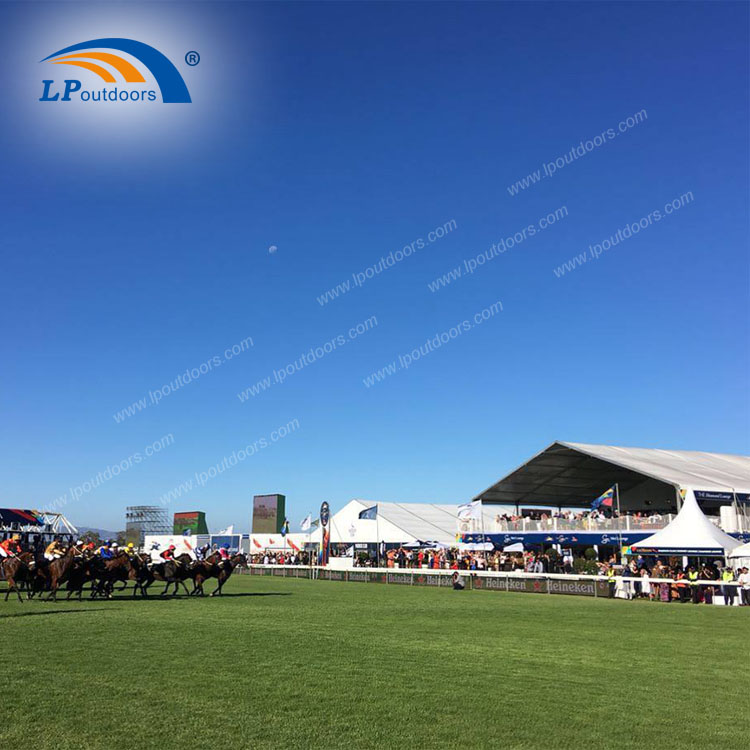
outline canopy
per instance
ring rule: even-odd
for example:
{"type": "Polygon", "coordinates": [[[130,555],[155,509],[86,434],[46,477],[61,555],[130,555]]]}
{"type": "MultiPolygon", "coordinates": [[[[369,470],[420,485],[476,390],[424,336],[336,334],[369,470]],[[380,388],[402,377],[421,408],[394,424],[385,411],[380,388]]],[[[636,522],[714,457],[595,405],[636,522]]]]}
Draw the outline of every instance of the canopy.
{"type": "Polygon", "coordinates": [[[749,542],[734,548],[729,555],[726,555],[730,558],[750,558],[750,542],[749,542]]]}
{"type": "Polygon", "coordinates": [[[736,547],[726,556],[729,558],[734,560],[737,559],[744,559],[750,561],[750,542],[736,547]]]}
{"type": "Polygon", "coordinates": [[[540,504],[585,507],[617,482],[623,507],[641,507],[642,498],[660,501],[655,507],[668,507],[675,502],[675,487],[694,487],[703,501],[714,500],[724,503],[734,501],[747,502],[750,491],[750,457],[706,452],[636,448],[563,442],[555,442],[473,498],[490,503],[514,505],[525,504],[540,504]]]}
{"type": "Polygon", "coordinates": [[[676,518],[664,528],[630,547],[633,552],[689,555],[694,554],[723,555],[739,546],[739,541],[727,534],[709,520],[700,508],[692,489],[687,489],[682,507],[676,518]]]}

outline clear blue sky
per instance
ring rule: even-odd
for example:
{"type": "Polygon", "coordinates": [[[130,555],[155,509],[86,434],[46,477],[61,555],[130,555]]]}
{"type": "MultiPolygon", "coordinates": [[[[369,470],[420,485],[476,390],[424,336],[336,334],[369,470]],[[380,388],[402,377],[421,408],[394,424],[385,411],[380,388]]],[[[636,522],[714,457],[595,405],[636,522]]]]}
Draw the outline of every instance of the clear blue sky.
{"type": "Polygon", "coordinates": [[[0,410],[0,503],[7,506],[41,507],[68,493],[64,512],[77,524],[122,529],[125,505],[148,503],[292,419],[300,429],[172,502],[170,511],[204,509],[213,530],[230,522],[247,531],[253,493],[285,492],[292,526],[326,499],[336,508],[355,496],[385,501],[462,502],[554,440],[744,453],[750,449],[748,262],[748,5],[743,3],[303,4],[4,4],[0,9],[7,81],[0,104],[3,335],[0,410]],[[63,71],[40,60],[63,46],[108,35],[140,39],[166,52],[184,76],[194,104],[118,105],[38,102],[43,78],[77,77],[95,89],[97,78],[85,71],[63,71]],[[435,294],[427,283],[562,205],[568,217],[435,294]],[[235,394],[373,314],[378,326],[244,404],[235,394]],[[552,269],[689,190],[692,204],[559,279],[552,269]],[[455,231],[324,307],[315,297],[451,219],[455,231]],[[498,300],[504,311],[369,389],[362,379],[498,300]],[[118,424],[112,415],[249,335],[253,348],[118,424]],[[513,196],[507,186],[644,108],[648,120],[513,196]],[[70,491],[170,432],[175,443],[71,502],[70,491]],[[182,61],[188,49],[202,54],[194,69],[182,61]]]}

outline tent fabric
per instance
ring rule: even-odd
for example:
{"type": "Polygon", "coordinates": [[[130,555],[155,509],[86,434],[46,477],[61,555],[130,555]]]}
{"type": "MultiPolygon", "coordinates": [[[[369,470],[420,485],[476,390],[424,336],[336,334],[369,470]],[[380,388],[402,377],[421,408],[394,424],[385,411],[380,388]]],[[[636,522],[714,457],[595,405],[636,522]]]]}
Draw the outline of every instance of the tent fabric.
{"type": "Polygon", "coordinates": [[[689,487],[705,492],[748,494],[750,490],[750,457],[706,452],[634,448],[578,443],[555,442],[475,497],[486,502],[512,505],[525,504],[551,504],[563,506],[586,506],[617,482],[621,494],[650,482],[659,486],[664,497],[674,497],[674,487],[689,487]]]}
{"type": "Polygon", "coordinates": [[[750,561],[750,542],[749,542],[736,547],[726,556],[732,560],[739,559],[750,561]]]}
{"type": "Polygon", "coordinates": [[[688,489],[681,509],[676,518],[664,528],[630,547],[633,552],[643,552],[652,551],[667,554],[725,554],[739,546],[739,541],[727,534],[709,520],[699,507],[693,489],[688,489]]]}
{"type": "Polygon", "coordinates": [[[697,490],[710,491],[723,491],[732,490],[742,494],[750,492],[750,456],[745,456],[694,451],[679,451],[656,449],[633,448],[575,443],[562,443],[567,446],[609,462],[618,464],[645,475],[681,487],[691,487],[697,490]]]}
{"type": "Polygon", "coordinates": [[[750,568],[750,541],[746,544],[741,544],[739,547],[735,547],[727,556],[735,567],[746,567],[750,568]]]}
{"type": "MultiPolygon", "coordinates": [[[[373,543],[377,541],[393,544],[436,543],[447,546],[455,546],[458,529],[458,505],[421,503],[405,503],[377,502],[378,510],[377,520],[359,519],[359,512],[376,504],[374,501],[354,499],[330,517],[331,543],[373,543]]],[[[485,528],[489,529],[496,513],[496,508],[483,508],[485,528]]],[[[320,543],[321,531],[318,527],[309,535],[309,541],[320,543]]]]}

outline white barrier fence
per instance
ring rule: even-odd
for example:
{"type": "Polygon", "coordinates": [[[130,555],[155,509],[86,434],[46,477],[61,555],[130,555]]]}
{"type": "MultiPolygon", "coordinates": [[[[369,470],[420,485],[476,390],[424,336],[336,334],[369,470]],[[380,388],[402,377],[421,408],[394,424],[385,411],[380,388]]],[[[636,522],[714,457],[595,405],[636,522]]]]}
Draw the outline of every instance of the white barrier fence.
{"type": "MultiPolygon", "coordinates": [[[[654,592],[652,598],[661,601],[662,585],[668,586],[668,601],[672,601],[673,587],[681,588],[684,601],[692,599],[695,589],[704,593],[709,587],[712,591],[712,603],[725,606],[724,592],[730,589],[735,592],[732,603],[737,607],[741,602],[742,597],[739,583],[710,580],[700,580],[692,584],[685,580],[617,576],[614,580],[614,591],[609,578],[602,576],[514,572],[473,571],[459,570],[459,574],[466,588],[527,593],[574,595],[602,598],[615,598],[630,599],[635,597],[637,592],[654,592]]],[[[453,570],[419,568],[411,569],[357,568],[345,570],[305,566],[253,564],[241,571],[246,574],[334,581],[427,586],[452,586],[453,570]]]]}

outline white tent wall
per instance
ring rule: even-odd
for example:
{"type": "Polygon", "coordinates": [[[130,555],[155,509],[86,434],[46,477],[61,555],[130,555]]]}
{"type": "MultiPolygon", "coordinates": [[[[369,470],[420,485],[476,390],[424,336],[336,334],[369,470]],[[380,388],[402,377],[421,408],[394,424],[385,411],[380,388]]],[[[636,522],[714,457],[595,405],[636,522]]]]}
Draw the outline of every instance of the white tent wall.
{"type": "Polygon", "coordinates": [[[750,568],[750,542],[739,546],[732,550],[727,556],[732,567],[736,568],[741,567],[746,567],[750,568]]]}

